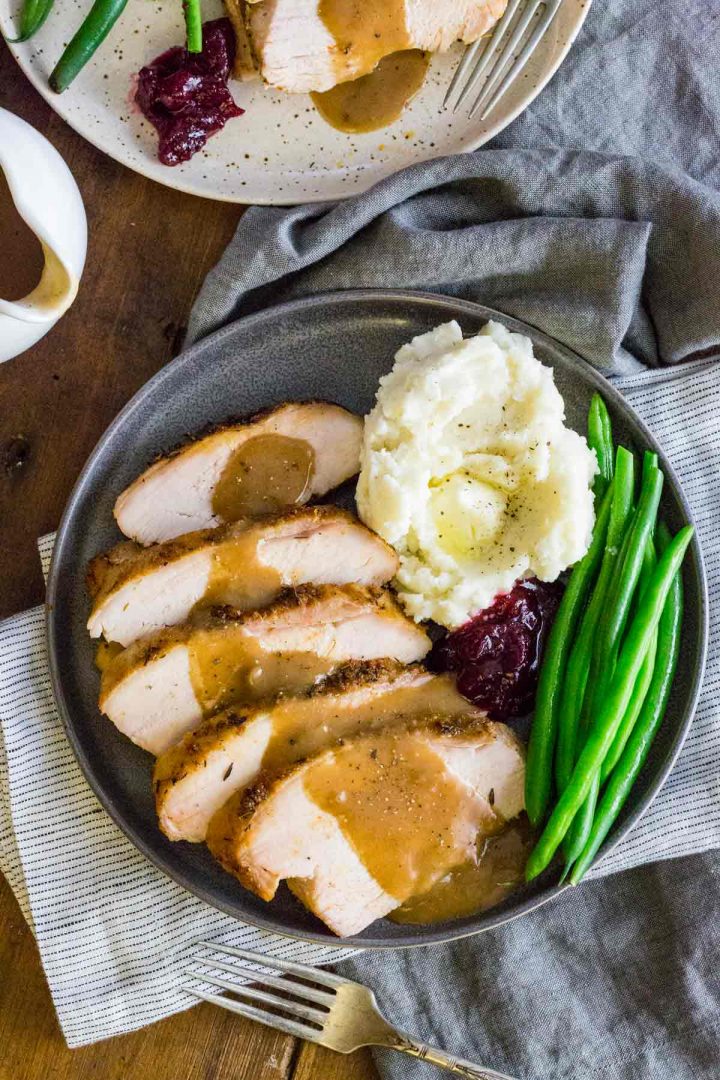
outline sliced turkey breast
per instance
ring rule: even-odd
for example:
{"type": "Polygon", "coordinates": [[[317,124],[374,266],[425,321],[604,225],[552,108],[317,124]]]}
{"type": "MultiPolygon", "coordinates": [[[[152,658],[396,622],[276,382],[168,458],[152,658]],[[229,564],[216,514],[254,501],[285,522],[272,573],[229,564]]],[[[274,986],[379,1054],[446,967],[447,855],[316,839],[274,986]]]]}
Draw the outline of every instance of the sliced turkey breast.
{"type": "Polygon", "coordinates": [[[172,840],[203,841],[210,818],[233,794],[255,781],[259,773],[277,772],[363,730],[381,725],[386,727],[415,718],[482,715],[457,691],[453,677],[431,674],[419,666],[405,667],[387,659],[347,664],[300,697],[282,699],[269,706],[246,709],[232,708],[209,718],[157,759],[154,772],[154,787],[160,828],[172,840]]]}
{"type": "Polygon", "coordinates": [[[437,723],[360,735],[295,766],[278,778],[264,780],[231,798],[212,818],[207,835],[208,846],[224,867],[261,898],[271,900],[283,879],[299,899],[339,936],[356,934],[412,897],[425,892],[453,868],[476,859],[478,839],[493,834],[524,808],[524,754],[518,741],[507,726],[471,718],[461,723],[437,723]]]}
{"type": "Polygon", "coordinates": [[[118,496],[113,513],[123,534],[145,545],[169,540],[183,534],[247,517],[264,517],[323,495],[358,473],[363,420],[341,407],[327,402],[286,403],[240,423],[224,425],[182,447],[156,462],[118,496]]]}
{"type": "Polygon", "coordinates": [[[263,0],[246,5],[246,24],[249,40],[262,76],[270,84],[294,94],[328,90],[339,83],[355,79],[372,71],[383,57],[400,50],[417,49],[433,52],[447,50],[455,41],[474,42],[495,24],[505,9],[506,0],[447,0],[443,3],[424,0],[369,0],[352,10],[349,4],[330,4],[325,0],[263,0]]]}
{"type": "Polygon", "coordinates": [[[286,593],[264,611],[241,614],[230,608],[213,608],[198,624],[164,629],[135,642],[110,662],[101,675],[100,709],[135,743],[155,754],[163,753],[204,717],[235,702],[254,701],[303,690],[345,661],[390,657],[406,664],[423,658],[431,645],[426,633],[405,616],[389,592],[352,586],[305,586],[286,593]]]}
{"type": "Polygon", "coordinates": [[[392,548],[351,514],[332,506],[303,508],[257,522],[245,521],[191,533],[162,544],[145,548],[126,542],[91,561],[87,582],[95,601],[87,624],[91,637],[100,637],[127,646],[141,636],[186,621],[196,606],[229,605],[240,611],[264,607],[285,588],[306,584],[350,584],[374,586],[386,583],[397,571],[398,559],[392,548]]]}

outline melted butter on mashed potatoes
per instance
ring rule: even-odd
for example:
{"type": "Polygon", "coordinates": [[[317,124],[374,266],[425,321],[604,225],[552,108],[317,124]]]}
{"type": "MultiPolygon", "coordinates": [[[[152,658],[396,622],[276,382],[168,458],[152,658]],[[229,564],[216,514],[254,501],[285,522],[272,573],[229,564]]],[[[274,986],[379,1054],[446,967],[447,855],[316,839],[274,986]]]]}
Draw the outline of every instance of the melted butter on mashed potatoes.
{"type": "Polygon", "coordinates": [[[583,437],[564,426],[564,404],[550,371],[533,356],[531,340],[490,321],[478,335],[464,340],[458,323],[450,321],[400,348],[392,371],[381,380],[375,407],[366,419],[357,501],[361,518],[393,546],[401,558],[396,584],[403,607],[417,620],[432,619],[447,627],[456,627],[487,606],[525,575],[552,582],[587,551],[594,522],[591,483],[598,466],[583,437]]]}

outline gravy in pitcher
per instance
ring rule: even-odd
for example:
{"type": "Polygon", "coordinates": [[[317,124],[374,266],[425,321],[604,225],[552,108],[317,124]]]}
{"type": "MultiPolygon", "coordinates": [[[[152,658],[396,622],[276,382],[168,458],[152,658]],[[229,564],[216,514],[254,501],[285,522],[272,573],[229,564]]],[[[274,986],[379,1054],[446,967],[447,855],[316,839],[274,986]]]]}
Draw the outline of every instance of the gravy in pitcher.
{"type": "Polygon", "coordinates": [[[40,280],[44,265],[44,255],[41,243],[23,220],[15,207],[5,175],[0,168],[0,298],[9,301],[16,301],[22,299],[35,289],[40,280]]]}

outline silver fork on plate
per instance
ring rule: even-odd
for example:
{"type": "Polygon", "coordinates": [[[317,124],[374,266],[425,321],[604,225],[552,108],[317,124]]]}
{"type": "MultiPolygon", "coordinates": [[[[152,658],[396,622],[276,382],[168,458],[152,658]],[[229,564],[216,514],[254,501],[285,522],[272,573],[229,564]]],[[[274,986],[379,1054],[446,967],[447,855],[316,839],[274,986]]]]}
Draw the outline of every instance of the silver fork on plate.
{"type": "Polygon", "coordinates": [[[491,34],[483,37],[469,47],[463,55],[446,94],[444,105],[448,107],[457,93],[453,108],[454,111],[483,83],[470,108],[470,118],[480,111],[480,119],[484,119],[520,74],[550,26],[563,0],[509,0],[504,13],[491,34]]]}
{"type": "Polygon", "coordinates": [[[363,1046],[374,1045],[394,1049],[439,1066],[453,1073],[476,1080],[513,1080],[505,1074],[477,1065],[422,1042],[391,1025],[380,1013],[373,992],[360,983],[342,978],[326,970],[239,948],[199,941],[198,947],[233,958],[232,963],[212,957],[200,960],[203,966],[224,972],[228,978],[195,971],[187,973],[190,978],[225,991],[220,995],[186,984],[185,989],[196,997],[286,1033],[330,1048],[341,1053],[349,1053],[363,1046]],[[280,972],[280,976],[239,964],[238,960],[280,972]],[[236,999],[247,998],[252,1004],[236,999]]]}

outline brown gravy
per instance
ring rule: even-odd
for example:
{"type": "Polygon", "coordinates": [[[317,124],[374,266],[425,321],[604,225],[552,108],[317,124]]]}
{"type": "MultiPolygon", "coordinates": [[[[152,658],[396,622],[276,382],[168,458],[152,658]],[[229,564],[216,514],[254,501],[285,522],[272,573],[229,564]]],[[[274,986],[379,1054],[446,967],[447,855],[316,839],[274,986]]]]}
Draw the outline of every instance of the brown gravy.
{"type": "Polygon", "coordinates": [[[232,522],[244,517],[264,517],[305,501],[308,496],[314,474],[315,458],[313,447],[306,440],[291,438],[277,433],[254,436],[242,442],[232,454],[224,468],[213,493],[212,508],[215,515],[226,522],[232,522]]]}
{"type": "Polygon", "coordinates": [[[405,106],[421,87],[425,79],[429,63],[429,55],[419,50],[407,50],[388,55],[382,59],[371,73],[352,81],[340,83],[325,93],[312,93],[311,97],[319,113],[333,127],[346,133],[364,133],[388,126],[399,117],[405,106]]]}
{"type": "Polygon", "coordinates": [[[509,823],[497,835],[488,837],[481,841],[477,860],[469,861],[446,874],[425,894],[413,897],[389,915],[393,921],[409,924],[424,924],[461,918],[489,909],[502,901],[522,883],[526,863],[533,845],[533,836],[527,819],[524,815],[519,819],[509,823]]]}
{"type": "Polygon", "coordinates": [[[400,903],[417,893],[426,892],[453,867],[469,859],[484,815],[480,802],[446,770],[439,756],[412,733],[386,734],[376,739],[365,739],[339,748],[330,759],[309,770],[304,782],[306,792],[317,805],[333,815],[363,864],[381,887],[400,903]]]}
{"type": "Polygon", "coordinates": [[[337,699],[320,696],[289,700],[273,710],[271,735],[262,760],[263,769],[275,772],[328,748],[341,739],[375,728],[387,728],[405,721],[417,722],[435,717],[457,716],[468,711],[467,703],[458,694],[451,679],[439,677],[424,683],[402,686],[374,694],[368,689],[361,700],[343,707],[337,699]]]}
{"type": "Polygon", "coordinates": [[[205,717],[238,701],[252,701],[284,692],[291,693],[309,688],[318,676],[327,673],[337,663],[318,657],[315,653],[291,652],[274,653],[263,650],[253,638],[243,632],[240,626],[229,625],[196,631],[188,641],[191,682],[205,717]]]}
{"type": "Polygon", "coordinates": [[[349,64],[359,77],[370,72],[382,57],[409,47],[410,43],[406,23],[405,0],[320,0],[318,8],[319,16],[336,43],[337,69],[339,75],[346,71],[349,64]]]}
{"type": "Polygon", "coordinates": [[[282,587],[282,576],[277,570],[264,564],[257,556],[257,537],[241,535],[233,539],[219,543],[210,549],[211,568],[204,594],[197,607],[208,605],[230,605],[240,610],[247,610],[264,607],[275,598],[282,587]]]}
{"type": "Polygon", "coordinates": [[[0,168],[0,298],[9,301],[16,301],[24,298],[36,288],[40,281],[44,266],[44,252],[40,242],[21,217],[15,207],[5,175],[0,168]]]}
{"type": "Polygon", "coordinates": [[[257,532],[244,523],[234,523],[229,529],[201,530],[204,543],[198,540],[198,533],[185,534],[163,545],[144,549],[131,542],[121,543],[105,555],[92,560],[89,567],[88,586],[96,608],[117,589],[153,570],[163,568],[187,556],[194,557],[199,550],[210,559],[210,568],[203,595],[196,604],[193,615],[212,605],[229,605],[243,611],[264,607],[276,597],[283,587],[282,574],[262,561],[261,554],[264,544],[257,532]]]}
{"type": "Polygon", "coordinates": [[[405,0],[319,0],[319,15],[336,43],[336,71],[339,83],[329,91],[310,95],[322,117],[334,127],[346,132],[368,132],[388,125],[397,119],[405,105],[421,86],[428,66],[428,57],[422,51],[412,49],[406,23],[405,0]],[[348,71],[356,72],[353,81],[347,80],[348,71]]]}

